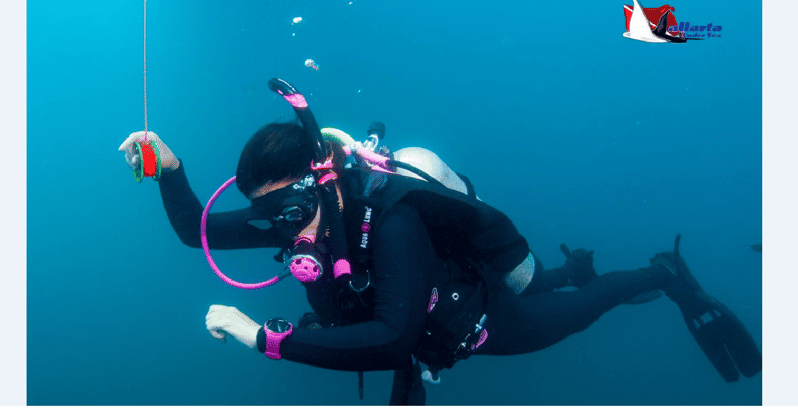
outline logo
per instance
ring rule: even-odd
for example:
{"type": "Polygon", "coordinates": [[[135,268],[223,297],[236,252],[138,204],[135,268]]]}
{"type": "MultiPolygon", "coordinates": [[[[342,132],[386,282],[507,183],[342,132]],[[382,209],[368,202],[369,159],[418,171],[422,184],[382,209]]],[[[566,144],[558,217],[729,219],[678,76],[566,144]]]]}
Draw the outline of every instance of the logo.
{"type": "Polygon", "coordinates": [[[364,205],[365,209],[365,213],[362,225],[361,226],[361,231],[363,232],[361,240],[361,248],[366,249],[368,244],[368,235],[371,229],[370,222],[372,214],[372,208],[364,205]]]}
{"type": "Polygon", "coordinates": [[[721,37],[722,26],[710,24],[704,25],[693,25],[689,22],[678,23],[673,13],[676,9],[667,4],[656,8],[643,8],[637,0],[633,0],[633,5],[623,5],[626,22],[626,30],[623,34],[624,37],[640,41],[655,43],[684,43],[690,40],[700,40],[711,37],[721,37]]]}
{"type": "Polygon", "coordinates": [[[438,301],[438,292],[436,287],[434,287],[429,301],[428,306],[427,312],[430,313],[434,308],[438,301]]]}
{"type": "Polygon", "coordinates": [[[479,338],[476,344],[472,344],[470,348],[471,352],[472,351],[476,349],[482,345],[487,339],[488,338],[488,334],[487,330],[483,329],[482,329],[480,333],[479,338]]]}

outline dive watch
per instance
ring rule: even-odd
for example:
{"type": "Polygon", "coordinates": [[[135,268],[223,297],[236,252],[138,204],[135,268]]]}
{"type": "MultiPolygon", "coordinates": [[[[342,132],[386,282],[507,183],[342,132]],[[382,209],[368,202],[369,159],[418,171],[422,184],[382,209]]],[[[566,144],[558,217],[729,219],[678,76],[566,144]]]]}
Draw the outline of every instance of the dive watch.
{"type": "Polygon", "coordinates": [[[267,321],[264,325],[264,330],[266,337],[266,348],[265,355],[273,359],[281,359],[280,348],[281,341],[293,333],[293,325],[288,321],[281,318],[275,318],[267,321]]]}

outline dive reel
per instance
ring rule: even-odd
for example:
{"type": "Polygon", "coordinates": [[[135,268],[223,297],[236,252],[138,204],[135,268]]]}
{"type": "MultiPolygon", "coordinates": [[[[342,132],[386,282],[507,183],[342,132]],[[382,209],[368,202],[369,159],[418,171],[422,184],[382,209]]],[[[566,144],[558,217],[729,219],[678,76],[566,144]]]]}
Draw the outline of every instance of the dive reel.
{"type": "Polygon", "coordinates": [[[160,179],[162,168],[160,153],[155,140],[146,140],[146,135],[143,143],[137,141],[133,143],[133,149],[135,154],[140,158],[139,162],[133,170],[133,174],[136,181],[140,183],[146,177],[152,177],[156,182],[160,179]]]}

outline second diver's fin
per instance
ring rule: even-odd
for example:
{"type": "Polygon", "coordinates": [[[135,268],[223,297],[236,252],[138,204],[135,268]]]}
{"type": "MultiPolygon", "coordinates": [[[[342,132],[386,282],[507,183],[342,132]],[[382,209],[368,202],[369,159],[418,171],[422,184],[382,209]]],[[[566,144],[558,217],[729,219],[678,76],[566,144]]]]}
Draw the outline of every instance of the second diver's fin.
{"type": "Polygon", "coordinates": [[[762,371],[762,354],[752,336],[742,323],[725,305],[706,294],[694,278],[679,252],[680,235],[677,235],[673,252],[658,253],[651,261],[652,265],[663,265],[677,276],[664,292],[678,305],[688,329],[704,353],[722,377],[728,382],[738,381],[740,372],[746,377],[751,377],[762,371]]]}

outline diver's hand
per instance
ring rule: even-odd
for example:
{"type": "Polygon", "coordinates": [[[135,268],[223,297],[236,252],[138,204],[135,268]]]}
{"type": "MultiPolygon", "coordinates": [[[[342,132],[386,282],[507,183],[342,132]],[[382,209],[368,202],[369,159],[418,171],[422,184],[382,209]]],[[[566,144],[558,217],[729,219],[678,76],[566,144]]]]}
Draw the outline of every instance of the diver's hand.
{"type": "Polygon", "coordinates": [[[593,250],[588,251],[583,248],[579,248],[572,251],[563,243],[560,247],[561,252],[566,256],[566,264],[578,269],[588,269],[593,267],[593,250]]]}
{"type": "MultiPolygon", "coordinates": [[[[155,132],[147,131],[147,138],[156,142],[160,153],[162,168],[162,172],[170,172],[176,170],[179,166],[179,162],[173,153],[155,132]]],[[[129,137],[120,146],[118,150],[124,152],[127,163],[132,169],[136,168],[141,159],[138,155],[134,153],[133,142],[144,142],[144,131],[130,133],[129,137]]]]}
{"type": "Polygon", "coordinates": [[[222,305],[211,305],[206,316],[206,326],[212,336],[226,344],[226,334],[230,334],[237,340],[252,349],[255,349],[257,345],[257,335],[261,326],[236,308],[222,305]]]}
{"type": "Polygon", "coordinates": [[[564,267],[571,271],[573,275],[571,279],[574,286],[581,288],[594,279],[598,277],[597,273],[593,265],[593,250],[588,251],[583,248],[579,248],[572,251],[563,243],[560,247],[561,252],[566,256],[566,261],[564,267]]]}

